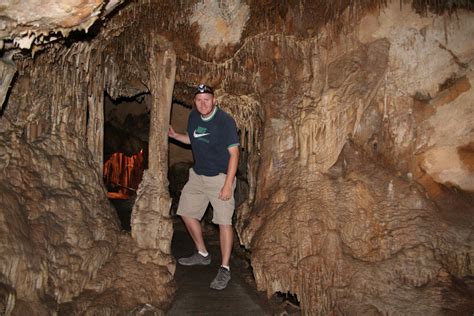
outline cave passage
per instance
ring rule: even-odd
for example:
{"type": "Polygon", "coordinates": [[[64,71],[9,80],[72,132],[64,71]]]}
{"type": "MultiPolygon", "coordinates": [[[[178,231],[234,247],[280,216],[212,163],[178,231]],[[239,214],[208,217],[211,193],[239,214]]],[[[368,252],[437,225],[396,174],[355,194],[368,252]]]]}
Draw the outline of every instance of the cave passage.
{"type": "MultiPolygon", "coordinates": [[[[175,278],[178,285],[177,294],[166,315],[219,315],[223,310],[227,315],[231,310],[233,315],[269,315],[275,310],[284,311],[289,310],[275,297],[269,301],[265,298],[263,293],[259,293],[256,289],[255,281],[251,273],[250,265],[241,246],[237,243],[238,237],[234,236],[234,244],[231,262],[232,279],[225,291],[217,292],[208,287],[214,277],[220,262],[219,237],[218,227],[211,222],[213,211],[210,203],[201,222],[203,233],[207,248],[212,257],[211,266],[201,266],[185,267],[177,264],[175,278]]],[[[172,242],[172,253],[176,260],[181,257],[187,256],[195,251],[193,242],[186,230],[183,222],[176,214],[181,191],[188,180],[189,170],[193,164],[193,158],[190,145],[186,145],[169,138],[169,166],[168,170],[169,190],[172,201],[170,212],[172,216],[174,232],[172,242]]],[[[177,132],[186,133],[188,117],[192,107],[175,99],[171,109],[170,123],[177,132]]],[[[248,196],[248,185],[246,179],[246,170],[247,157],[246,153],[242,148],[237,178],[237,187],[235,193],[236,203],[240,205],[248,196]]]]}
{"type": "Polygon", "coordinates": [[[131,98],[121,98],[117,100],[112,99],[105,91],[104,104],[104,116],[105,120],[104,129],[104,151],[103,178],[107,191],[108,198],[114,206],[121,221],[122,229],[130,231],[130,218],[138,187],[142,179],[144,170],[147,169],[148,161],[148,145],[150,114],[150,102],[148,94],[140,94],[131,98]]]}
{"type": "MultiPolygon", "coordinates": [[[[208,250],[212,257],[211,265],[207,266],[193,266],[189,267],[177,265],[175,280],[178,285],[178,290],[167,315],[173,316],[184,315],[273,315],[275,311],[284,312],[289,310],[278,297],[274,297],[269,301],[263,292],[258,292],[248,263],[239,250],[239,246],[235,243],[231,263],[232,279],[225,291],[216,291],[209,288],[209,284],[214,277],[220,262],[219,238],[218,231],[206,216],[212,213],[208,210],[202,224],[208,250]]],[[[172,244],[173,255],[177,258],[188,255],[194,251],[193,243],[180,219],[176,219],[174,225],[174,234],[172,244]]]]}

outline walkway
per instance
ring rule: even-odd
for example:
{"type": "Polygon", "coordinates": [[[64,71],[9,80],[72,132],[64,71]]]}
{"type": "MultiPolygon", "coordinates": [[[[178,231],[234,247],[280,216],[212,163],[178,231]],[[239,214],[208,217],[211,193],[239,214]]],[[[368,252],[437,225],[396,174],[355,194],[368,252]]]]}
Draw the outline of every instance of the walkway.
{"type": "MultiPolygon", "coordinates": [[[[240,260],[235,260],[234,254],[231,263],[232,278],[227,288],[221,291],[212,290],[208,287],[217,272],[220,262],[220,255],[217,229],[211,228],[204,232],[208,250],[211,254],[213,259],[211,265],[207,266],[182,266],[177,264],[175,279],[178,285],[177,293],[171,309],[167,313],[167,315],[177,315],[181,316],[186,315],[272,315],[273,313],[263,293],[258,293],[244,278],[250,278],[250,272],[242,265],[246,264],[240,260]]],[[[192,254],[194,249],[193,243],[180,220],[176,218],[175,225],[175,230],[172,245],[172,250],[175,257],[178,258],[192,254]]]]}

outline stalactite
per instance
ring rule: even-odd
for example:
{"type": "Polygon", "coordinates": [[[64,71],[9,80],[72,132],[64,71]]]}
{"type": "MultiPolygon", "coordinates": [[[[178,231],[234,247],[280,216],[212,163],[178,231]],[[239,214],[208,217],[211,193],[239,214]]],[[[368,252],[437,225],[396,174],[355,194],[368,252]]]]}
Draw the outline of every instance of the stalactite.
{"type": "Polygon", "coordinates": [[[0,76],[1,80],[0,87],[0,115],[3,111],[3,106],[7,93],[8,92],[10,88],[10,84],[16,72],[16,67],[13,62],[12,62],[6,58],[2,58],[4,59],[0,59],[0,76]]]}

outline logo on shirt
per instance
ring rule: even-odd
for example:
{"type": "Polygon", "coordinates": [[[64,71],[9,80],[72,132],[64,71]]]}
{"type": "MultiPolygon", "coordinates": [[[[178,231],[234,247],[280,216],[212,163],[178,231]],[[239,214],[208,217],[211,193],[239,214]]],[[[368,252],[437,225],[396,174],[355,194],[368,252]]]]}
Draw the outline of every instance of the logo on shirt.
{"type": "MultiPolygon", "coordinates": [[[[207,128],[202,127],[198,126],[194,131],[193,134],[194,138],[200,138],[206,136],[211,134],[209,133],[207,133],[207,128]]],[[[206,142],[208,142],[208,140],[202,139],[200,139],[206,142]]]]}

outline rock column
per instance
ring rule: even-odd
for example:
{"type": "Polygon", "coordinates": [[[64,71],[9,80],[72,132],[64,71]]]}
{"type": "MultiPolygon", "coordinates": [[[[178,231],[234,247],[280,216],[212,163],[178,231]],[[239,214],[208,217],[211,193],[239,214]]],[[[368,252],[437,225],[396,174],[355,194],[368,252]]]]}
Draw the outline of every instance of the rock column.
{"type": "Polygon", "coordinates": [[[173,233],[173,228],[169,213],[171,201],[167,187],[168,183],[167,176],[168,164],[168,130],[176,68],[176,54],[170,45],[159,40],[154,45],[150,45],[149,63],[150,67],[149,86],[152,97],[152,106],[150,118],[149,157],[149,169],[145,171],[142,182],[137,193],[137,200],[134,206],[131,220],[132,236],[141,250],[138,253],[138,260],[143,263],[151,262],[167,266],[170,273],[174,274],[175,264],[171,254],[171,241],[173,233]]]}

